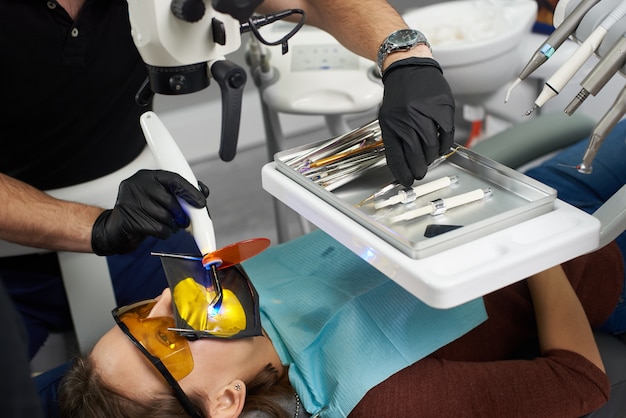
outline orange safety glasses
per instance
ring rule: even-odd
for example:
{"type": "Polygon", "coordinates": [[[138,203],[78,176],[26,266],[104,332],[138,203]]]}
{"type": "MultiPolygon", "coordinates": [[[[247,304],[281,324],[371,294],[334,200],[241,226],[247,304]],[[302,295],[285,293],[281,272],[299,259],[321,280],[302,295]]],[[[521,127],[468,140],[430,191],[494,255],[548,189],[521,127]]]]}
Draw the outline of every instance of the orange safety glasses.
{"type": "Polygon", "coordinates": [[[188,375],[193,368],[193,360],[187,339],[168,329],[174,325],[174,319],[169,317],[147,317],[156,301],[152,299],[141,301],[124,307],[113,309],[112,315],[116,323],[129,339],[158,370],[173,390],[175,395],[187,413],[194,418],[203,416],[194,406],[177,381],[188,375]]]}

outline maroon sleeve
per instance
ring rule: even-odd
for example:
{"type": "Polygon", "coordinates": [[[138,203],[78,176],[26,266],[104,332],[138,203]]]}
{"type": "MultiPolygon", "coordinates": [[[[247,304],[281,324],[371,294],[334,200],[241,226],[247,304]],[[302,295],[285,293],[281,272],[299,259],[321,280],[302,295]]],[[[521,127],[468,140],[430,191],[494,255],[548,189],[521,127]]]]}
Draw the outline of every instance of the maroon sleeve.
{"type": "Polygon", "coordinates": [[[573,352],[562,350],[553,350],[542,357],[531,360],[516,360],[485,362],[471,362],[451,361],[429,357],[397,373],[369,391],[349,416],[353,418],[379,416],[410,417],[414,416],[437,417],[456,417],[460,416],[487,417],[499,416],[503,417],[524,416],[560,418],[581,416],[597,409],[608,400],[610,384],[605,374],[585,358],[573,352]]]}

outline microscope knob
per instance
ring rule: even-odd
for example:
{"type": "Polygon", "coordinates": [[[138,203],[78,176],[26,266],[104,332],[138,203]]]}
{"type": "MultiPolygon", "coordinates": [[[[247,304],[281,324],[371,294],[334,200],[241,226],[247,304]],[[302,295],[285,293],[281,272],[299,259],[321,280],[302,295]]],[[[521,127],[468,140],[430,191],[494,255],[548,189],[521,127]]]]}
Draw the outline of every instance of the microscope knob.
{"type": "Polygon", "coordinates": [[[172,0],[170,7],[171,12],[178,18],[187,22],[193,23],[199,21],[205,15],[206,7],[203,0],[172,0]]]}

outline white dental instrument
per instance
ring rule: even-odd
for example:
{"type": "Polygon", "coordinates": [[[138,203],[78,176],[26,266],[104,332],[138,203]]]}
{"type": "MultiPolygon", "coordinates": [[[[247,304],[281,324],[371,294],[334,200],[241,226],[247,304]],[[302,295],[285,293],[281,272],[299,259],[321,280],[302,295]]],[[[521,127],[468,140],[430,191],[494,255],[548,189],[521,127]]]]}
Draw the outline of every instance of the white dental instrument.
{"type": "Polygon", "coordinates": [[[548,101],[560,93],[562,88],[568,83],[587,60],[598,48],[608,32],[610,28],[626,14],[626,0],[623,0],[617,7],[606,16],[600,24],[576,50],[572,56],[547,80],[544,87],[539,95],[536,99],[532,108],[525,113],[526,116],[530,115],[533,111],[542,106],[548,101]]]}
{"type": "Polygon", "coordinates": [[[492,195],[492,192],[490,188],[480,188],[469,192],[447,198],[442,198],[431,201],[428,205],[412,210],[404,212],[400,215],[394,216],[389,218],[389,222],[393,224],[399,222],[413,219],[421,216],[428,215],[436,216],[444,213],[449,209],[453,208],[481,200],[492,195]]]}
{"type": "Polygon", "coordinates": [[[421,185],[407,188],[399,191],[396,195],[382,201],[375,203],[374,208],[379,209],[389,206],[395,205],[399,203],[409,203],[414,201],[419,197],[444,188],[450,186],[458,181],[458,176],[454,175],[449,176],[445,176],[421,185]]]}
{"type": "MultiPolygon", "coordinates": [[[[360,207],[369,202],[373,200],[383,196],[393,190],[402,186],[399,182],[395,181],[381,188],[372,194],[368,196],[359,203],[354,206],[360,207]]],[[[439,157],[427,166],[429,170],[435,168],[445,161],[458,150],[462,146],[455,146],[457,147],[451,148],[449,152],[439,157]]]]}
{"type": "MultiPolygon", "coordinates": [[[[171,135],[165,126],[154,112],[148,111],[140,116],[140,123],[149,147],[159,165],[162,169],[174,172],[179,174],[197,188],[198,182],[191,168],[171,135]]],[[[215,252],[216,248],[216,241],[213,223],[206,208],[196,208],[190,205],[182,199],[178,198],[178,200],[190,219],[194,238],[202,256],[215,252]]]]}

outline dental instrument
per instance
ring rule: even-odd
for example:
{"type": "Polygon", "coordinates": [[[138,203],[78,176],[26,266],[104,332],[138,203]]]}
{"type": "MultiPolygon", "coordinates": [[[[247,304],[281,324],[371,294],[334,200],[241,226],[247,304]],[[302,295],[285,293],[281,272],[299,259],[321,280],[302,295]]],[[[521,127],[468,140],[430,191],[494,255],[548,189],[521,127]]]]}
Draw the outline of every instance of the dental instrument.
{"type": "Polygon", "coordinates": [[[336,184],[340,181],[347,179],[354,178],[370,169],[378,166],[385,162],[384,154],[379,154],[366,157],[356,163],[346,167],[342,167],[327,176],[320,177],[317,181],[318,184],[323,187],[330,190],[329,187],[336,184]]]}
{"type": "Polygon", "coordinates": [[[576,50],[572,56],[546,82],[540,94],[536,99],[532,108],[524,114],[528,116],[534,111],[559,94],[560,90],[568,83],[587,60],[598,48],[608,32],[610,28],[626,14],[626,0],[624,0],[613,10],[607,15],[599,25],[576,50]]]}
{"type": "Polygon", "coordinates": [[[314,180],[319,178],[326,177],[332,173],[341,173],[348,169],[357,168],[364,163],[384,157],[384,148],[380,147],[365,153],[355,155],[341,161],[340,161],[301,172],[306,177],[314,180]]]}
{"type": "Polygon", "coordinates": [[[360,207],[369,202],[383,196],[389,192],[393,190],[402,186],[400,182],[395,181],[390,183],[383,187],[378,190],[361,201],[355,207],[360,207]]]}
{"type": "Polygon", "coordinates": [[[492,195],[492,190],[489,188],[480,188],[459,195],[446,198],[441,198],[431,201],[428,205],[412,210],[407,211],[399,215],[393,216],[388,219],[391,224],[408,220],[427,215],[435,216],[445,213],[447,210],[467,204],[479,201],[492,195]]]}
{"type": "Polygon", "coordinates": [[[421,185],[411,187],[398,191],[397,195],[391,197],[382,201],[375,203],[374,208],[379,209],[389,206],[395,205],[399,203],[409,203],[415,201],[417,198],[449,186],[458,182],[458,176],[454,175],[445,176],[421,185]]]}
{"type": "Polygon", "coordinates": [[[592,163],[597,153],[605,138],[626,112],[626,87],[624,87],[618,95],[610,109],[600,120],[594,129],[590,137],[590,142],[586,150],[581,163],[576,167],[579,172],[585,174],[590,174],[592,171],[592,163]]]}
{"type": "Polygon", "coordinates": [[[371,151],[383,149],[384,145],[382,141],[375,141],[375,142],[364,145],[359,146],[358,148],[349,150],[344,152],[327,157],[323,158],[313,161],[308,165],[308,169],[321,167],[329,165],[338,162],[347,158],[367,153],[371,151]]]}
{"type": "Polygon", "coordinates": [[[578,4],[574,10],[568,16],[552,33],[545,41],[535,52],[529,61],[520,73],[518,77],[507,89],[505,99],[505,103],[507,103],[514,88],[518,85],[550,58],[554,53],[575,30],[585,15],[599,0],[584,0],[578,4]]]}
{"type": "Polygon", "coordinates": [[[572,101],[566,107],[564,112],[571,116],[591,93],[594,97],[618,71],[623,67],[626,62],[626,56],[625,52],[626,44],[626,32],[620,38],[611,48],[608,52],[587,75],[581,83],[582,88],[572,101]]]}
{"type": "Polygon", "coordinates": [[[290,160],[288,164],[297,170],[301,170],[307,167],[315,161],[344,151],[352,147],[364,145],[379,138],[381,134],[377,119],[362,127],[358,128],[325,142],[320,145],[306,151],[290,160]]]}
{"type": "MultiPolygon", "coordinates": [[[[383,196],[396,188],[401,187],[401,183],[394,181],[384,186],[355,205],[356,207],[360,207],[367,203],[373,200],[383,196]]],[[[442,163],[448,158],[456,152],[462,146],[456,146],[455,148],[451,148],[449,152],[435,159],[432,163],[428,165],[428,169],[434,169],[442,163]]]]}
{"type": "MultiPolygon", "coordinates": [[[[150,149],[160,167],[179,174],[197,188],[198,181],[182,153],[169,132],[165,126],[154,112],[148,111],[141,115],[140,119],[140,123],[150,149]]],[[[178,198],[180,204],[190,218],[194,238],[202,255],[209,254],[216,250],[216,241],[213,223],[206,208],[195,208],[182,199],[178,198]]]]}

